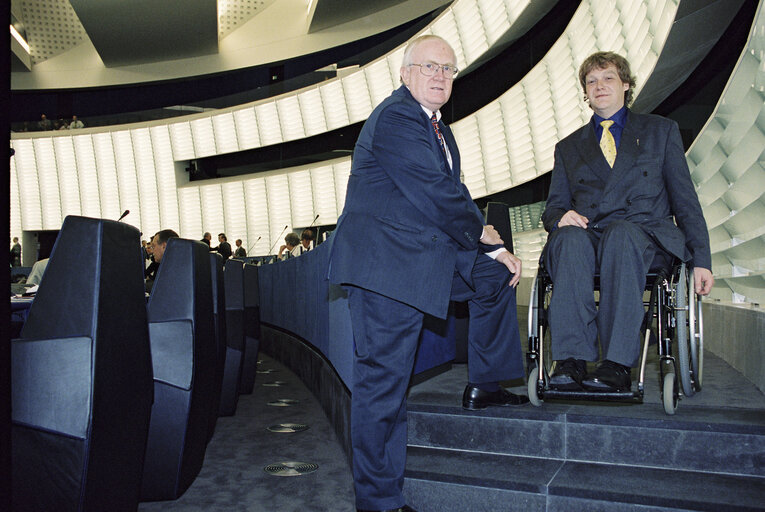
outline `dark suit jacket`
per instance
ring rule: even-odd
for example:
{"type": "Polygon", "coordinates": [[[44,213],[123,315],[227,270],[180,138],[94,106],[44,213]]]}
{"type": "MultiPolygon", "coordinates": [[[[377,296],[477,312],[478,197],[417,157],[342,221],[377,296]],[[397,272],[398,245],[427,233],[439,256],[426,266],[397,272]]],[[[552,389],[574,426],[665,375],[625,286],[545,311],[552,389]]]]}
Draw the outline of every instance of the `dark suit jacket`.
{"type": "Polygon", "coordinates": [[[478,250],[484,222],[467,189],[460,181],[460,155],[451,131],[441,123],[440,127],[454,163],[451,170],[428,117],[406,87],[402,86],[376,108],[366,122],[356,143],[344,210],[334,235],[328,276],[332,282],[355,285],[410,305],[428,314],[445,318],[447,311],[455,268],[472,285],[471,272],[478,250]]]}
{"type": "Polygon", "coordinates": [[[555,149],[555,161],[549,195],[542,219],[546,230],[551,233],[565,212],[572,209],[589,219],[588,229],[601,230],[614,220],[627,220],[640,226],[666,251],[695,266],[712,270],[708,231],[686,161],[679,130],[675,122],[662,117],[628,112],[614,168],[610,169],[602,153],[590,122],[559,142],[555,149]]]}
{"type": "Polygon", "coordinates": [[[219,244],[220,245],[213,250],[217,251],[223,257],[224,261],[230,258],[232,254],[231,246],[228,242],[224,241],[219,244]]]}

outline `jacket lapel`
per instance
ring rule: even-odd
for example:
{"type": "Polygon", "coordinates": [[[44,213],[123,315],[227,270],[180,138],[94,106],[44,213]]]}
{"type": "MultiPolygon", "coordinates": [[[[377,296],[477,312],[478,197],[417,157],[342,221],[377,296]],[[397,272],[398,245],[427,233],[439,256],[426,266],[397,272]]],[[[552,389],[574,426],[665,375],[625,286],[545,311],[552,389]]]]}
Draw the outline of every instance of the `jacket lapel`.
{"type": "MultiPolygon", "coordinates": [[[[607,183],[612,174],[612,170],[605,159],[591,123],[586,124],[581,131],[579,143],[577,147],[583,160],[604,183],[607,183]]],[[[617,152],[617,163],[619,157],[617,152]]]]}
{"type": "MultiPolygon", "coordinates": [[[[458,180],[460,180],[461,162],[459,151],[451,129],[442,122],[439,122],[439,126],[451,156],[452,162],[451,174],[458,180]]],[[[443,154],[443,158],[448,170],[448,161],[443,151],[440,152],[443,154]]]]}
{"type": "Polygon", "coordinates": [[[635,161],[639,153],[639,149],[637,133],[634,126],[634,119],[629,113],[622,133],[617,155],[608,184],[615,183],[621,180],[633,167],[635,161]]]}

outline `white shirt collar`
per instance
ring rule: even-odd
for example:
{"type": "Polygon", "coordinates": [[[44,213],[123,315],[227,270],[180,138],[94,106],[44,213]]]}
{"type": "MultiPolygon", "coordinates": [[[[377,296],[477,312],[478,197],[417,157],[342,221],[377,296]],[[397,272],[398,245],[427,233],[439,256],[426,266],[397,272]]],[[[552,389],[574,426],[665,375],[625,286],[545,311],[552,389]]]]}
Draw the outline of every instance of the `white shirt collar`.
{"type": "MultiPolygon", "coordinates": [[[[423,110],[426,114],[429,120],[432,117],[433,113],[431,110],[426,107],[422,105],[420,105],[423,110]]],[[[440,121],[441,117],[441,115],[440,110],[439,110],[435,112],[437,122],[438,121],[440,121]]]]}

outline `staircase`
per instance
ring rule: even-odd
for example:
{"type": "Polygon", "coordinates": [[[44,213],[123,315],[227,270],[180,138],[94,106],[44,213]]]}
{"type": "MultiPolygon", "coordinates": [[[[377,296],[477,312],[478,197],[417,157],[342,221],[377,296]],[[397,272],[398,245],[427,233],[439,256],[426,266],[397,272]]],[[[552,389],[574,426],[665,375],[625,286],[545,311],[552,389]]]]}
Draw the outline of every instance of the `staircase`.
{"type": "MultiPolygon", "coordinates": [[[[466,411],[461,408],[461,394],[467,379],[466,365],[455,365],[450,371],[411,388],[408,406],[409,445],[405,489],[406,501],[420,512],[471,511],[675,511],[679,510],[734,511],[765,510],[765,396],[725,362],[709,353],[705,354],[705,388],[696,396],[682,400],[675,416],[666,416],[662,408],[655,362],[649,363],[644,404],[611,404],[591,402],[545,402],[541,407],[491,408],[484,411],[466,411]]],[[[513,391],[525,393],[525,387],[520,383],[513,391]]]]}

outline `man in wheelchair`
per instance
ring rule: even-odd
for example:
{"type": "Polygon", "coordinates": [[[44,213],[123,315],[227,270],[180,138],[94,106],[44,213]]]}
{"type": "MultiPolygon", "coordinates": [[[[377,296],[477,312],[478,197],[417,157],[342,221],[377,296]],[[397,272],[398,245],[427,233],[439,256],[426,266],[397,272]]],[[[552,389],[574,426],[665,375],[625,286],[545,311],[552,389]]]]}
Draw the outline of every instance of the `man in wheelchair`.
{"type": "Polygon", "coordinates": [[[607,392],[629,391],[631,386],[631,368],[637,365],[640,353],[639,334],[644,315],[643,298],[647,274],[657,256],[667,255],[686,262],[693,267],[695,292],[708,295],[713,285],[709,236],[687,164],[678,126],[675,122],[655,115],[638,114],[629,110],[635,84],[626,58],[611,52],[598,52],[587,58],[578,71],[585,98],[594,112],[590,122],[556,144],[554,169],[543,219],[545,229],[550,233],[542,258],[554,285],[549,307],[552,358],[556,361],[556,368],[549,381],[550,389],[607,392]],[[587,373],[586,361],[599,361],[598,338],[601,344],[602,360],[593,373],[587,373]],[[597,308],[593,292],[596,272],[600,277],[600,294],[597,308]]]}

